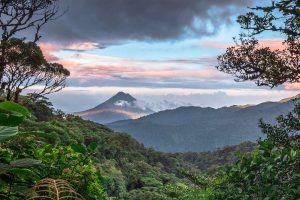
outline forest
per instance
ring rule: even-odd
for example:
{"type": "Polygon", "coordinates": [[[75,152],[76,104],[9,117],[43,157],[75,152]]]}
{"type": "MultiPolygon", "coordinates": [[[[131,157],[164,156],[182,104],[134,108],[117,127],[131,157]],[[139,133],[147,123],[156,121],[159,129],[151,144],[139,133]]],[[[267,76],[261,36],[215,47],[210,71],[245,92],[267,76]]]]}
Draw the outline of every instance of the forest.
{"type": "MultiPolygon", "coordinates": [[[[64,88],[70,73],[63,65],[47,61],[38,43],[41,37],[40,30],[50,21],[63,14],[58,7],[58,0],[9,0],[0,0],[0,24],[2,32],[0,50],[0,199],[6,200],[33,199],[107,200],[111,199],[138,200],[225,200],[250,200],[254,199],[269,200],[298,200],[300,195],[300,105],[295,98],[293,111],[285,115],[278,116],[275,124],[267,124],[262,118],[257,124],[265,135],[265,139],[260,139],[255,143],[247,142],[210,152],[165,153],[145,147],[127,134],[115,132],[103,125],[83,119],[54,108],[46,95],[58,92],[64,88]],[[26,29],[32,29],[34,33],[29,37],[19,37],[21,32],[26,29]],[[38,87],[37,92],[25,93],[25,89],[38,87]]],[[[236,45],[226,49],[226,52],[218,57],[219,64],[216,68],[220,71],[232,75],[236,81],[254,81],[257,85],[272,88],[288,83],[298,83],[300,78],[300,1],[296,0],[271,1],[270,6],[257,6],[250,9],[248,13],[238,17],[237,21],[245,32],[235,39],[236,45]],[[284,38],[282,50],[274,50],[262,46],[256,37],[267,31],[278,33],[284,38]]]]}

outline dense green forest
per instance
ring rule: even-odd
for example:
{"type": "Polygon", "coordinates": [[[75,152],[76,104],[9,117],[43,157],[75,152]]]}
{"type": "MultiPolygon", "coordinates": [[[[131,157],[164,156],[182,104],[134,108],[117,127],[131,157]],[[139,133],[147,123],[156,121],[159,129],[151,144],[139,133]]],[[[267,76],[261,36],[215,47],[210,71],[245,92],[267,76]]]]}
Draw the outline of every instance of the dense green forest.
{"type": "Polygon", "coordinates": [[[251,152],[256,145],[252,143],[246,143],[236,146],[230,147],[214,152],[201,153],[169,154],[163,153],[144,147],[125,133],[115,133],[104,126],[96,123],[84,120],[76,116],[68,115],[53,109],[45,97],[39,96],[33,101],[27,101],[28,97],[21,97],[21,102],[28,110],[30,114],[19,127],[19,133],[2,142],[0,146],[1,164],[1,197],[11,199],[21,199],[29,193],[36,182],[45,178],[67,180],[74,188],[78,192],[87,199],[105,199],[109,197],[114,197],[118,199],[164,199],[173,198],[184,199],[184,195],[200,190],[186,174],[212,173],[218,167],[234,162],[237,158],[236,151],[251,152]]]}
{"type": "MultiPolygon", "coordinates": [[[[222,200],[226,199],[239,200],[266,199],[297,200],[300,196],[300,105],[295,99],[295,109],[286,115],[278,116],[275,124],[264,123],[263,119],[259,121],[259,126],[266,137],[254,143],[247,142],[212,152],[189,153],[164,153],[144,147],[125,133],[117,133],[102,125],[56,110],[44,95],[60,91],[66,84],[66,79],[71,73],[58,63],[51,63],[47,61],[37,43],[40,38],[39,31],[49,20],[54,20],[58,13],[57,0],[43,1],[11,1],[0,1],[0,14],[7,20],[0,23],[2,30],[0,50],[0,200],[39,199],[72,199],[103,200],[107,199],[150,200],[166,200],[170,199],[185,200],[222,200]],[[16,38],[19,32],[33,26],[36,30],[31,42],[23,38],[16,38]],[[22,91],[33,86],[42,86],[39,92],[21,96],[22,91]]],[[[300,2],[295,0],[273,1],[268,7],[259,6],[252,8],[250,12],[237,18],[245,33],[241,34],[236,46],[228,48],[219,58],[218,70],[233,75],[237,81],[253,80],[259,86],[275,87],[287,83],[300,82],[300,2]],[[285,37],[283,50],[272,50],[267,47],[261,47],[255,37],[265,31],[277,32],[285,37]]]]}
{"type": "Polygon", "coordinates": [[[274,126],[261,122],[260,126],[268,138],[258,144],[248,142],[235,146],[227,147],[214,152],[170,154],[163,153],[144,147],[125,133],[116,133],[102,125],[79,118],[53,109],[45,97],[38,96],[28,102],[28,97],[22,96],[20,102],[24,107],[8,101],[0,104],[0,109],[6,115],[1,115],[1,122],[0,167],[0,194],[2,199],[30,199],[31,195],[41,196],[46,195],[51,195],[51,181],[65,181],[73,187],[68,191],[87,199],[212,199],[263,199],[267,197],[289,199],[294,199],[299,196],[299,163],[299,135],[288,135],[299,130],[299,122],[300,108],[298,104],[292,114],[278,117],[278,125],[274,126]],[[17,132],[10,129],[20,122],[25,117],[17,132]],[[41,190],[39,184],[44,184],[41,190]],[[46,187],[44,181],[48,181],[46,187]]]}

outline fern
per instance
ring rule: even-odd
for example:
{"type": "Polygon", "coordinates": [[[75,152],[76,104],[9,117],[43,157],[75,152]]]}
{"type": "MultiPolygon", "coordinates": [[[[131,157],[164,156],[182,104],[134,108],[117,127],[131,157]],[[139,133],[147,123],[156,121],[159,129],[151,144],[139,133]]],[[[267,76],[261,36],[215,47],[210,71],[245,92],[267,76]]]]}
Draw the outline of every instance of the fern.
{"type": "Polygon", "coordinates": [[[50,179],[49,177],[38,182],[35,187],[34,186],[31,193],[27,198],[27,200],[84,200],[84,198],[73,189],[67,181],[58,179],[59,180],[50,179]]]}

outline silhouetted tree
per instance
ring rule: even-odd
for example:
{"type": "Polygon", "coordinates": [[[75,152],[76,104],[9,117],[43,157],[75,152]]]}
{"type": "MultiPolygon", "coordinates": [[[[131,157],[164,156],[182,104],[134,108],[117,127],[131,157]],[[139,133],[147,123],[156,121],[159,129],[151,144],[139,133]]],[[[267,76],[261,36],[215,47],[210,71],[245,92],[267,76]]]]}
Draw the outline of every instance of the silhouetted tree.
{"type": "Polygon", "coordinates": [[[70,74],[68,70],[61,65],[56,63],[48,63],[45,59],[41,50],[34,42],[25,42],[20,39],[13,38],[5,42],[6,48],[6,53],[4,57],[6,65],[5,66],[4,75],[3,79],[6,84],[6,91],[5,95],[7,100],[13,100],[17,102],[20,94],[22,90],[27,89],[33,86],[37,86],[37,93],[43,95],[52,93],[60,90],[65,87],[65,83],[66,79],[70,74]]]}
{"type": "MultiPolygon", "coordinates": [[[[41,38],[40,33],[41,28],[48,22],[58,17],[59,13],[59,8],[58,4],[59,0],[0,0],[0,33],[1,43],[5,42],[14,37],[16,37],[16,34],[20,34],[22,31],[27,30],[33,31],[33,42],[37,42],[41,38]]],[[[0,54],[0,83],[2,83],[4,69],[6,65],[4,58],[6,53],[6,49],[5,45],[1,45],[0,54]]]]}
{"type": "Polygon", "coordinates": [[[278,1],[272,1],[270,6],[259,6],[251,8],[251,11],[244,15],[238,17],[238,22],[247,33],[242,33],[239,40],[235,40],[236,46],[231,47],[226,50],[226,53],[218,57],[219,64],[216,68],[223,72],[234,75],[237,81],[241,81],[254,80],[258,86],[265,86],[274,87],[282,84],[286,82],[291,83],[298,82],[300,79],[300,0],[280,0],[278,1]],[[265,31],[270,31],[279,33],[285,37],[282,50],[272,50],[268,47],[262,47],[254,36],[267,32],[265,31]]]}

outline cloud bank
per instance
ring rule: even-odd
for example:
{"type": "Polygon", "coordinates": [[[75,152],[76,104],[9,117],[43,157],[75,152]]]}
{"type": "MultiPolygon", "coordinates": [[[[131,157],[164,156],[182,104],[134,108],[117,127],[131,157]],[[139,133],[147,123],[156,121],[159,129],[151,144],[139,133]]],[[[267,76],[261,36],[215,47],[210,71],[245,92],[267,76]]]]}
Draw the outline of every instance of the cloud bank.
{"type": "Polygon", "coordinates": [[[67,9],[67,13],[57,20],[47,25],[43,31],[48,39],[64,41],[76,40],[83,41],[91,41],[111,43],[120,42],[128,40],[165,40],[174,39],[188,35],[205,36],[215,34],[223,24],[227,24],[231,22],[232,16],[236,15],[237,10],[244,8],[250,4],[250,0],[189,0],[83,0],[63,0],[61,3],[61,9],[67,9]]]}

